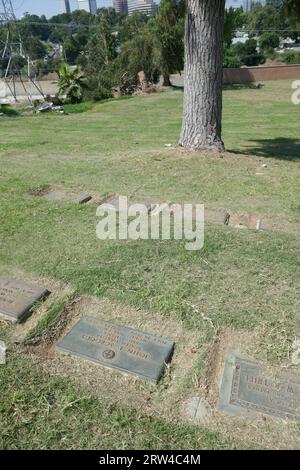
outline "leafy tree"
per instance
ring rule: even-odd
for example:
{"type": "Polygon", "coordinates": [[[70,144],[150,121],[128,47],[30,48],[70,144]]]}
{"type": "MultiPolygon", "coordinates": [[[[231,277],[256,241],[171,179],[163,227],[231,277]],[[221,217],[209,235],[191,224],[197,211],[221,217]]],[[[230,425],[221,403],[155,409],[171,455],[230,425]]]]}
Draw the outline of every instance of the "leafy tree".
{"type": "Polygon", "coordinates": [[[148,21],[148,17],[140,12],[135,12],[130,16],[126,16],[121,22],[119,28],[119,39],[121,44],[122,44],[134,38],[147,23],[148,21]]]}
{"type": "Polygon", "coordinates": [[[226,9],[225,8],[224,29],[224,43],[226,47],[230,47],[232,43],[232,41],[235,35],[236,30],[242,26],[243,26],[245,19],[245,15],[243,12],[242,8],[238,9],[235,9],[231,7],[232,8],[226,9]]]}
{"type": "Polygon", "coordinates": [[[184,33],[184,4],[182,1],[172,0],[162,0],[157,14],[153,20],[149,22],[150,31],[154,33],[157,41],[160,55],[160,67],[164,79],[163,86],[171,86],[170,78],[170,74],[182,71],[184,65],[183,61],[184,57],[184,45],[183,41],[184,33]]]}
{"type": "Polygon", "coordinates": [[[113,62],[117,56],[117,49],[118,43],[116,34],[112,30],[112,25],[109,20],[110,16],[110,12],[105,9],[99,11],[102,13],[96,19],[96,23],[94,31],[87,44],[85,52],[78,61],[83,67],[88,78],[88,85],[86,93],[87,97],[95,99],[101,99],[110,97],[112,95],[113,75],[113,71],[114,67],[113,62]]]}
{"type": "Polygon", "coordinates": [[[284,60],[283,61],[289,64],[300,64],[300,52],[292,51],[287,51],[280,57],[284,60]]]}
{"type": "Polygon", "coordinates": [[[51,32],[51,27],[48,22],[48,21],[44,15],[40,17],[37,15],[31,15],[27,13],[17,23],[17,28],[20,34],[24,38],[35,37],[43,41],[47,41],[51,32]]]}
{"type": "Polygon", "coordinates": [[[59,89],[59,95],[66,95],[67,99],[70,103],[77,103],[82,101],[84,88],[86,87],[86,81],[84,76],[82,72],[77,68],[73,69],[69,68],[66,64],[62,64],[59,73],[58,85],[59,89]]]}
{"type": "Polygon", "coordinates": [[[300,19],[300,4],[299,0],[284,0],[283,3],[283,8],[288,15],[295,18],[300,19]]]}
{"type": "Polygon", "coordinates": [[[235,50],[232,48],[225,48],[224,50],[223,63],[223,67],[226,68],[238,68],[241,66],[241,62],[237,55],[236,54],[235,50]]]}
{"type": "Polygon", "coordinates": [[[25,50],[29,57],[33,60],[42,59],[46,56],[47,50],[47,48],[43,42],[41,41],[36,37],[31,37],[24,41],[24,46],[25,50]]]}
{"type": "Polygon", "coordinates": [[[127,72],[133,81],[133,82],[138,83],[138,73],[142,71],[144,72],[146,82],[157,83],[160,75],[159,60],[159,53],[155,39],[146,26],[132,40],[128,41],[122,46],[122,50],[117,60],[118,69],[123,73],[127,72]]]}
{"type": "Polygon", "coordinates": [[[265,50],[273,48],[273,49],[279,47],[280,41],[280,37],[277,33],[273,32],[265,32],[260,36],[259,41],[259,45],[261,50],[265,50]]]}
{"type": "Polygon", "coordinates": [[[267,30],[272,30],[279,31],[285,29],[289,26],[287,19],[282,15],[280,10],[273,5],[269,4],[265,6],[259,3],[255,3],[252,8],[250,13],[246,16],[247,20],[247,27],[254,32],[260,35],[267,30]]]}
{"type": "Polygon", "coordinates": [[[253,38],[252,38],[243,43],[239,43],[234,47],[236,54],[239,58],[242,64],[248,66],[256,66],[264,62],[265,60],[263,54],[259,53],[257,50],[257,41],[253,38]]]}
{"type": "MultiPolygon", "coordinates": [[[[183,124],[179,141],[179,145],[192,150],[215,150],[222,151],[224,147],[221,136],[223,60],[224,17],[225,13],[225,0],[186,0],[185,53],[185,79],[183,124]]],[[[261,16],[261,5],[254,5],[253,10],[257,12],[249,18],[253,30],[277,29],[285,20],[275,7],[268,5],[263,9],[263,16],[261,16]],[[266,11],[271,14],[265,15],[266,11]]],[[[300,1],[285,0],[296,8],[300,1]]],[[[257,54],[256,46],[252,43],[252,52],[257,54]]],[[[251,49],[249,42],[246,46],[251,49]]]]}

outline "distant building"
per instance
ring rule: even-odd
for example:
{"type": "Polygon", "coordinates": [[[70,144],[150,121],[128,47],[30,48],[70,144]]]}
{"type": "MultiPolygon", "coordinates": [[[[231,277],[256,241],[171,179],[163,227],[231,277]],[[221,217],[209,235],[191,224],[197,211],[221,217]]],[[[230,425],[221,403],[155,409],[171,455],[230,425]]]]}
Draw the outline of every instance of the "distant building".
{"type": "Polygon", "coordinates": [[[153,10],[154,4],[153,0],[127,0],[128,6],[128,13],[130,17],[136,11],[144,14],[149,15],[151,14],[153,10]]]}
{"type": "Polygon", "coordinates": [[[266,0],[226,0],[226,8],[231,8],[229,7],[236,8],[240,8],[242,7],[245,12],[247,12],[251,11],[252,6],[256,3],[259,3],[263,5],[266,5],[266,0]]]}
{"type": "Polygon", "coordinates": [[[87,11],[88,12],[94,15],[96,13],[97,9],[97,1],[95,0],[77,0],[78,2],[78,9],[87,11]]]}
{"type": "Polygon", "coordinates": [[[127,0],[113,0],[113,8],[115,9],[116,13],[123,14],[127,14],[128,12],[128,5],[127,0]]]}
{"type": "Polygon", "coordinates": [[[71,0],[62,0],[63,6],[63,8],[64,12],[69,14],[70,12],[71,14],[70,1],[71,0]]]}

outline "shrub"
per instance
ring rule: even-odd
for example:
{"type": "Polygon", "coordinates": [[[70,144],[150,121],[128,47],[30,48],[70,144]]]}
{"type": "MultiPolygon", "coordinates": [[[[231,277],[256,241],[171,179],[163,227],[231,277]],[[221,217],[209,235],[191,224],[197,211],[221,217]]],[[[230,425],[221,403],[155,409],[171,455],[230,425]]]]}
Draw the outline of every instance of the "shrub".
{"type": "Polygon", "coordinates": [[[248,66],[256,66],[265,62],[265,58],[263,54],[259,53],[257,50],[257,41],[253,38],[252,38],[243,43],[239,43],[234,47],[236,54],[239,58],[242,64],[248,66]]]}
{"type": "Polygon", "coordinates": [[[282,60],[288,64],[300,64],[300,52],[292,51],[286,51],[282,56],[282,60]]]}
{"type": "Polygon", "coordinates": [[[271,48],[273,49],[279,47],[280,42],[280,38],[278,34],[274,32],[266,32],[261,35],[259,39],[259,43],[260,49],[264,51],[269,49],[271,48]]]}
{"type": "Polygon", "coordinates": [[[226,48],[224,51],[223,62],[223,67],[226,68],[238,68],[241,66],[241,62],[240,60],[233,49],[229,48],[226,48]]]}

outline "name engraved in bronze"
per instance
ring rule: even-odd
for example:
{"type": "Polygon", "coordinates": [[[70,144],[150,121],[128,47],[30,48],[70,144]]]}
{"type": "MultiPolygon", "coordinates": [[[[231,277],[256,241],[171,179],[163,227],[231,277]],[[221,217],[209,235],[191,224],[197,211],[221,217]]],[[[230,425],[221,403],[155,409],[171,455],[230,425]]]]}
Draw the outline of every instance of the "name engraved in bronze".
{"type": "Polygon", "coordinates": [[[233,364],[225,364],[223,383],[221,389],[221,399],[223,410],[239,414],[242,409],[255,412],[260,412],[276,416],[284,419],[288,418],[296,420],[300,420],[300,376],[294,372],[286,370],[281,371],[277,376],[272,377],[257,363],[234,355],[233,364]],[[228,395],[229,399],[227,404],[223,401],[229,387],[228,395]]]}
{"type": "Polygon", "coordinates": [[[29,285],[19,281],[9,280],[10,279],[0,278],[0,317],[14,322],[22,320],[28,314],[35,303],[48,295],[50,293],[46,289],[29,285]]]}
{"type": "Polygon", "coordinates": [[[162,374],[165,365],[170,358],[174,347],[174,342],[127,327],[89,317],[83,317],[57,346],[59,350],[85,358],[99,364],[148,379],[157,382],[162,374]],[[110,351],[109,356],[106,351],[110,351]]]}

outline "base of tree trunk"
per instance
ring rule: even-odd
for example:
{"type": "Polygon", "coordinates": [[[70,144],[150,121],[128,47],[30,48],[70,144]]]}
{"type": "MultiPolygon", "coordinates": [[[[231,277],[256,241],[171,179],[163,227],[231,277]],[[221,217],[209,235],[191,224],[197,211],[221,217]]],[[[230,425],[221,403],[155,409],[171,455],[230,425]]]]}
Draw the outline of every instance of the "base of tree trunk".
{"type": "Polygon", "coordinates": [[[192,151],[215,152],[221,153],[225,152],[225,147],[223,141],[215,136],[211,136],[206,142],[200,141],[196,138],[192,140],[189,132],[187,137],[181,136],[178,146],[184,148],[185,150],[192,151]]]}
{"type": "Polygon", "coordinates": [[[163,85],[164,87],[168,87],[172,86],[172,84],[170,80],[170,76],[168,75],[164,75],[163,78],[163,85]]]}

